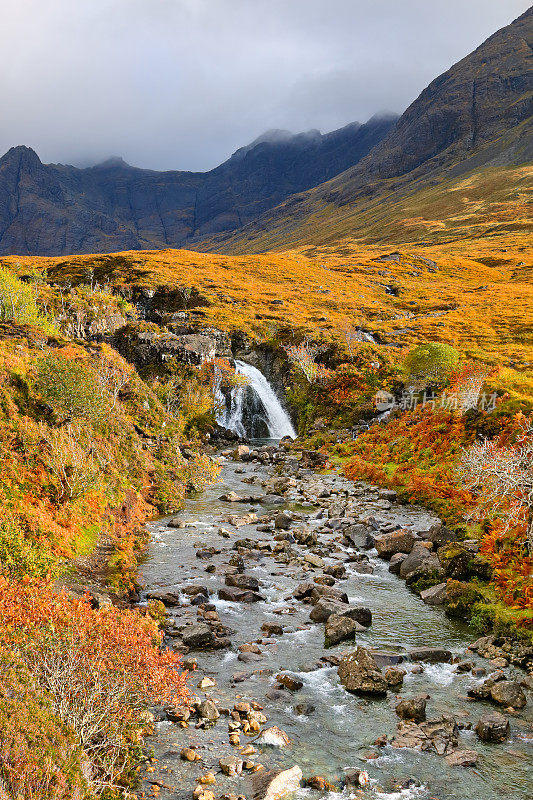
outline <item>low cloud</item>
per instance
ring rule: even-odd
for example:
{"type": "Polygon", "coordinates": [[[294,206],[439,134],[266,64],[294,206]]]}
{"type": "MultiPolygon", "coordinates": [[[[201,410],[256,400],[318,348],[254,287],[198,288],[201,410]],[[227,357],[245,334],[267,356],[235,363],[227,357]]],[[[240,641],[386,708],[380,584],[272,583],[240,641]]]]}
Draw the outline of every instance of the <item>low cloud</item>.
{"type": "Polygon", "coordinates": [[[0,152],[20,143],[34,147],[44,161],[87,164],[118,154],[130,163],[153,169],[208,170],[269,128],[330,130],[354,120],[364,121],[380,110],[403,111],[429,81],[529,7],[528,0],[432,0],[249,0],[96,0],[74,3],[69,0],[24,0],[4,10],[0,38],[3,66],[0,82],[0,102],[4,111],[0,137],[0,152]]]}

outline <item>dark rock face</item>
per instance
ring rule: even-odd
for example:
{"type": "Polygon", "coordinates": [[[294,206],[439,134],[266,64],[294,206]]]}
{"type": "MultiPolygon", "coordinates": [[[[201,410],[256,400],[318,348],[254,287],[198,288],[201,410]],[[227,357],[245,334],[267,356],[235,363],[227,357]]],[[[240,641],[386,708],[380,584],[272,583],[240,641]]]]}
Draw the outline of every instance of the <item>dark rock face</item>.
{"type": "Polygon", "coordinates": [[[397,118],[391,116],[373,119],[364,125],[354,123],[324,136],[315,131],[295,136],[288,134],[264,137],[239,150],[226,162],[208,173],[158,172],[131,167],[117,158],[88,169],[62,165],[43,165],[34,150],[22,146],[13,148],[0,159],[0,254],[37,255],[45,256],[173,247],[179,247],[196,239],[239,228],[294,193],[304,191],[332,178],[357,163],[388,133],[397,118]]]}

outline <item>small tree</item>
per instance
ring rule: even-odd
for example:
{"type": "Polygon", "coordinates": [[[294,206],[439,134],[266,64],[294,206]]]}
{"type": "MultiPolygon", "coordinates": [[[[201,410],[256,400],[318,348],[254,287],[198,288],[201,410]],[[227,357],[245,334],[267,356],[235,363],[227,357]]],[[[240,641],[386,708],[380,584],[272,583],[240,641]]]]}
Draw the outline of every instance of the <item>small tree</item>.
{"type": "Polygon", "coordinates": [[[306,339],[302,344],[285,347],[285,350],[290,361],[300,369],[309,383],[317,383],[324,379],[327,374],[327,370],[317,362],[317,356],[322,352],[323,348],[313,343],[306,339]]]}
{"type": "Polygon", "coordinates": [[[23,282],[6,269],[0,268],[0,321],[6,321],[30,325],[40,328],[46,334],[53,335],[57,332],[51,319],[46,316],[39,308],[33,287],[29,284],[23,282]]]}
{"type": "Polygon", "coordinates": [[[404,362],[404,369],[408,380],[416,386],[423,387],[433,383],[438,384],[448,378],[459,361],[459,353],[452,347],[444,343],[434,342],[427,342],[412,349],[407,355],[404,362]]]}
{"type": "Polygon", "coordinates": [[[104,419],[110,408],[110,396],[106,388],[102,384],[98,374],[89,364],[60,355],[49,354],[38,360],[36,387],[45,402],[51,406],[59,418],[63,421],[70,419],[86,419],[93,424],[98,424],[104,419]]]}
{"type": "Polygon", "coordinates": [[[468,489],[476,491],[478,514],[502,515],[506,516],[505,531],[516,524],[525,526],[529,553],[533,555],[533,427],[530,421],[521,418],[519,433],[514,444],[506,445],[497,440],[477,443],[464,450],[460,467],[460,473],[463,483],[468,489]]]}

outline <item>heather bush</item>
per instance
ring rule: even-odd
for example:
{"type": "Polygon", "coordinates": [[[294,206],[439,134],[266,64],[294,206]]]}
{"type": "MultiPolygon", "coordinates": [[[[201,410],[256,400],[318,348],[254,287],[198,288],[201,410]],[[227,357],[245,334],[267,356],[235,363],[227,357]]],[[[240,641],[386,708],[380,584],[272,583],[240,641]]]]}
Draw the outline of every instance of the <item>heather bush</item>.
{"type": "Polygon", "coordinates": [[[88,786],[84,772],[85,761],[82,750],[73,733],[67,729],[53,712],[50,700],[45,694],[40,693],[20,663],[16,663],[12,655],[1,650],[0,655],[0,797],[16,800],[89,800],[94,797],[88,786]]]}

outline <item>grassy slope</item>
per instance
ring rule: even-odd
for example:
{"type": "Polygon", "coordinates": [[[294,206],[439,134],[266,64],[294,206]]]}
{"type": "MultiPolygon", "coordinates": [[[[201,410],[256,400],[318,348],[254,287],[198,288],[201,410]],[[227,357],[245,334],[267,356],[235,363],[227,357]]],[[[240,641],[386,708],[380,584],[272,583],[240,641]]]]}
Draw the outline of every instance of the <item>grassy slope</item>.
{"type": "MultiPolygon", "coordinates": [[[[533,298],[531,238],[523,226],[526,205],[515,200],[513,225],[506,218],[498,228],[498,218],[511,215],[511,207],[491,207],[482,230],[471,222],[455,236],[434,244],[367,244],[355,238],[329,245],[303,247],[283,252],[243,256],[204,254],[181,250],[130,252],[114,255],[92,255],[63,258],[3,258],[0,262],[22,274],[34,265],[47,269],[50,282],[84,282],[87,268],[94,268],[97,279],[120,286],[163,287],[194,286],[209,303],[194,312],[201,326],[214,326],[227,330],[243,330],[258,339],[270,338],[280,327],[302,328],[310,334],[332,339],[341,338],[346,325],[359,326],[380,336],[393,360],[403,348],[427,339],[444,341],[456,346],[466,355],[500,367],[499,384],[519,396],[533,397],[533,298]],[[397,249],[401,260],[381,262],[375,260],[397,249]],[[432,259],[437,267],[428,266],[422,259],[432,259]],[[386,287],[392,286],[399,296],[387,293],[386,287]]],[[[455,225],[466,225],[464,216],[458,215],[455,225]]],[[[467,179],[462,180],[463,193],[469,191],[467,179]]],[[[411,208],[411,217],[421,217],[411,208]]],[[[437,231],[437,219],[430,224],[437,231]]]]}
{"type": "Polygon", "coordinates": [[[332,243],[350,235],[368,243],[397,243],[416,242],[436,244],[460,238],[469,239],[492,234],[504,230],[531,232],[531,216],[528,206],[531,200],[533,169],[530,165],[516,166],[478,168],[459,176],[437,174],[432,178],[415,179],[398,190],[396,180],[382,180],[377,187],[369,187],[370,199],[363,197],[337,206],[330,202],[326,184],[303,195],[297,195],[273,211],[270,217],[258,221],[233,234],[198,245],[200,249],[233,253],[263,252],[297,246],[304,243],[332,243]]]}

